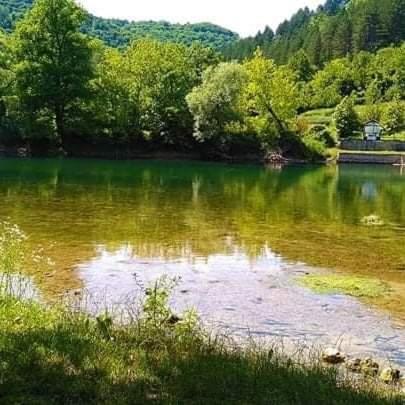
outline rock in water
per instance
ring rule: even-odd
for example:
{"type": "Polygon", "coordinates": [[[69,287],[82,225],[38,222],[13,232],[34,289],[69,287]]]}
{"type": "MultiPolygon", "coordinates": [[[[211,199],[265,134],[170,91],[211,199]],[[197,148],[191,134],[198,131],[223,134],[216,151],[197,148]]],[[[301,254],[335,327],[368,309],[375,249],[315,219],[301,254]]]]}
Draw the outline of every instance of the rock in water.
{"type": "Polygon", "coordinates": [[[392,368],[393,367],[388,367],[383,370],[380,375],[380,380],[387,384],[390,384],[399,382],[401,375],[401,374],[400,370],[392,368]]]}
{"type": "Polygon", "coordinates": [[[360,373],[361,371],[361,366],[362,360],[358,358],[354,358],[356,359],[352,359],[347,362],[347,369],[352,372],[356,373],[360,373]]]}
{"type": "Polygon", "coordinates": [[[345,356],[338,350],[333,348],[329,348],[324,351],[322,355],[322,360],[327,363],[330,364],[337,364],[344,363],[345,361],[345,356]]]}
{"type": "Polygon", "coordinates": [[[361,373],[367,376],[371,376],[374,377],[378,376],[379,368],[379,364],[372,359],[368,358],[361,362],[361,373]]]}

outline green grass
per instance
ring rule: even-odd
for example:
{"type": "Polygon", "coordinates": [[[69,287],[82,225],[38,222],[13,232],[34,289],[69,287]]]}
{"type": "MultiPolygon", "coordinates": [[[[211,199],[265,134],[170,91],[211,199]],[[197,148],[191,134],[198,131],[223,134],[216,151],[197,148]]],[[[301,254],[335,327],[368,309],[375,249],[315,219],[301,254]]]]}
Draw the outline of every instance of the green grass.
{"type": "Polygon", "coordinates": [[[309,123],[311,125],[325,125],[329,126],[332,122],[333,116],[333,114],[335,110],[334,108],[325,108],[323,109],[318,109],[309,111],[302,114],[301,117],[305,118],[309,123]]]}
{"type": "Polygon", "coordinates": [[[318,293],[325,294],[343,294],[361,298],[377,298],[389,293],[390,289],[387,284],[375,279],[360,277],[341,275],[327,274],[329,275],[320,275],[317,274],[313,275],[307,275],[298,279],[299,283],[304,286],[309,288],[318,293]]]}
{"type": "Polygon", "coordinates": [[[318,363],[305,367],[278,355],[272,350],[253,348],[239,349],[220,339],[210,339],[200,331],[183,329],[179,326],[161,326],[159,330],[135,322],[126,326],[103,324],[85,316],[58,309],[45,309],[34,303],[26,303],[10,298],[2,297],[0,303],[0,404],[127,404],[159,403],[166,404],[343,404],[401,404],[401,399],[387,392],[360,385],[355,386],[345,381],[340,381],[336,370],[322,368],[318,363]]]}
{"type": "MultiPolygon", "coordinates": [[[[305,112],[306,113],[301,114],[301,117],[307,120],[310,125],[322,125],[329,126],[333,131],[333,115],[336,108],[321,108],[305,112]]],[[[382,136],[382,140],[387,141],[405,141],[405,130],[393,134],[387,135],[386,134],[382,136]]],[[[355,107],[357,112],[360,116],[364,114],[369,106],[359,105],[355,107]]],[[[389,103],[381,103],[380,106],[383,107],[389,103]]],[[[362,135],[358,134],[359,139],[362,139],[362,135]]]]}

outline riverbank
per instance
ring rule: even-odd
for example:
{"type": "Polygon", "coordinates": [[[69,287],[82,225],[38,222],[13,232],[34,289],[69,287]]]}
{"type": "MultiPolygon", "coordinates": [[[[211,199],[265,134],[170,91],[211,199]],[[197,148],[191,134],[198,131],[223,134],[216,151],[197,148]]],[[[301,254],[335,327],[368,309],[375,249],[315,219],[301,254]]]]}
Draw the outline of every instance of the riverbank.
{"type": "Polygon", "coordinates": [[[181,319],[171,316],[165,305],[166,291],[155,288],[145,303],[143,316],[124,326],[114,322],[107,314],[94,319],[82,313],[56,307],[46,308],[37,303],[27,302],[4,296],[0,297],[0,346],[1,358],[0,381],[0,403],[68,404],[116,404],[153,403],[176,404],[220,403],[261,404],[265,403],[284,404],[402,404],[402,397],[371,382],[342,378],[335,368],[326,368],[317,361],[304,365],[277,353],[274,348],[268,350],[251,345],[243,350],[228,339],[211,336],[199,327],[192,312],[181,319]]]}
{"type": "Polygon", "coordinates": [[[319,151],[311,151],[297,138],[293,142],[274,152],[265,152],[260,143],[249,138],[245,140],[241,138],[233,142],[215,142],[197,143],[193,141],[183,148],[178,148],[173,145],[154,144],[143,140],[120,140],[107,138],[103,139],[94,138],[72,137],[61,147],[49,140],[40,139],[10,144],[0,144],[0,158],[63,158],[117,160],[187,160],[232,163],[263,164],[283,165],[290,164],[325,163],[330,157],[330,151],[325,149],[323,154],[319,151]]]}

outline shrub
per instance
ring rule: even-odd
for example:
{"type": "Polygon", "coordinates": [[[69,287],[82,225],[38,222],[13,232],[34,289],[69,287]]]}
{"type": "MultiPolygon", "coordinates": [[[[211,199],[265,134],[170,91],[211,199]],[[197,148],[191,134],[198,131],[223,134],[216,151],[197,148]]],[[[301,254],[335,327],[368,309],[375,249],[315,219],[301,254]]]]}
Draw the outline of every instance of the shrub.
{"type": "Polygon", "coordinates": [[[312,135],[308,135],[300,136],[291,132],[289,132],[280,139],[280,147],[284,155],[290,157],[298,159],[304,159],[308,160],[315,161],[323,160],[326,155],[326,148],[325,143],[321,141],[312,135]]]}
{"type": "Polygon", "coordinates": [[[323,125],[315,125],[310,128],[308,135],[323,143],[325,146],[331,148],[336,146],[337,144],[337,139],[327,126],[323,125]]]}
{"type": "Polygon", "coordinates": [[[364,107],[364,108],[360,116],[362,122],[367,122],[372,120],[381,121],[382,116],[383,112],[380,104],[369,104],[364,107]]]}
{"type": "Polygon", "coordinates": [[[360,121],[359,117],[354,108],[354,103],[352,97],[345,97],[342,101],[336,108],[333,119],[336,127],[337,135],[341,138],[346,138],[351,136],[360,129],[360,121]]]}
{"type": "Polygon", "coordinates": [[[384,110],[382,114],[382,124],[386,132],[390,134],[394,133],[403,128],[405,124],[405,109],[403,104],[399,100],[389,104],[384,110]]]}
{"type": "Polygon", "coordinates": [[[325,158],[326,154],[326,148],[325,143],[313,136],[309,135],[308,135],[303,138],[304,152],[306,158],[313,161],[323,160],[325,158]]]}

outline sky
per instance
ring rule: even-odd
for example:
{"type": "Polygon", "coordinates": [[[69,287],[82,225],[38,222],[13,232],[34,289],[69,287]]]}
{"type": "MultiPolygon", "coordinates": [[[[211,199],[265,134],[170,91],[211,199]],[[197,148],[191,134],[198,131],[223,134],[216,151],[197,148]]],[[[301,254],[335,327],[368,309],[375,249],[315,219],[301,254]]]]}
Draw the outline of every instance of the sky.
{"type": "Polygon", "coordinates": [[[283,21],[288,18],[300,8],[307,6],[314,9],[324,0],[192,0],[79,0],[83,7],[97,16],[132,20],[136,21],[151,20],[159,21],[163,20],[174,23],[181,23],[210,22],[232,30],[236,32],[243,37],[255,34],[267,25],[274,29],[283,21]]]}

